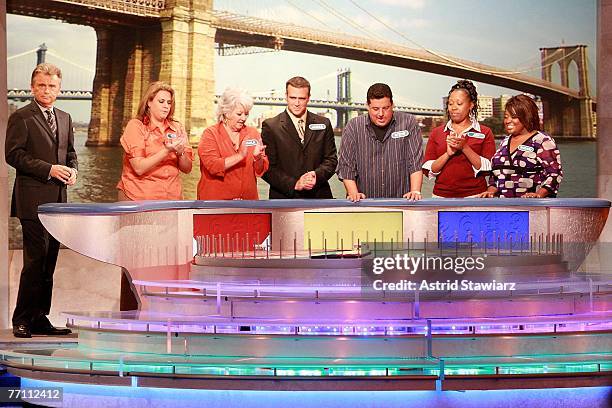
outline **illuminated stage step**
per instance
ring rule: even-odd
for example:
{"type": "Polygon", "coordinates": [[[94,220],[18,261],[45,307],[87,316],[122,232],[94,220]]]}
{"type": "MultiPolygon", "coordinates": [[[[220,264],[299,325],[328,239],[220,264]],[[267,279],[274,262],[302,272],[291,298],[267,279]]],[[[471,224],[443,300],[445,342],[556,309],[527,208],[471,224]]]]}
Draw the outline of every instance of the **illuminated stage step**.
{"type": "Polygon", "coordinates": [[[535,316],[574,315],[612,310],[612,280],[589,281],[573,280],[517,284],[516,290],[491,293],[453,291],[408,293],[362,291],[359,287],[339,285],[296,285],[288,284],[266,285],[250,281],[215,283],[196,281],[140,281],[133,281],[140,289],[144,309],[152,312],[178,314],[191,317],[216,315],[236,319],[311,319],[315,321],[323,316],[328,320],[362,320],[490,318],[513,316],[535,316]]]}
{"type": "Polygon", "coordinates": [[[250,358],[231,356],[206,356],[160,355],[145,353],[126,354],[87,349],[81,346],[41,347],[35,349],[13,350],[3,352],[2,357],[4,363],[12,367],[65,370],[78,372],[87,371],[100,374],[135,375],[146,373],[198,376],[273,376],[278,377],[323,376],[438,376],[442,369],[446,375],[483,375],[569,373],[601,373],[612,371],[612,356],[608,353],[586,353],[572,356],[552,355],[515,356],[511,358],[490,356],[462,358],[356,358],[352,359],[334,358],[250,358]]]}
{"type": "Polygon", "coordinates": [[[612,329],[612,311],[562,315],[538,316],[440,318],[424,319],[383,319],[367,320],[362,317],[357,319],[305,318],[276,319],[230,318],[219,316],[192,316],[150,312],[128,311],[119,312],[65,313],[68,326],[75,329],[117,332],[137,332],[143,334],[191,333],[196,334],[233,334],[248,335],[275,334],[307,336],[390,336],[436,334],[514,334],[603,331],[612,329]]]}

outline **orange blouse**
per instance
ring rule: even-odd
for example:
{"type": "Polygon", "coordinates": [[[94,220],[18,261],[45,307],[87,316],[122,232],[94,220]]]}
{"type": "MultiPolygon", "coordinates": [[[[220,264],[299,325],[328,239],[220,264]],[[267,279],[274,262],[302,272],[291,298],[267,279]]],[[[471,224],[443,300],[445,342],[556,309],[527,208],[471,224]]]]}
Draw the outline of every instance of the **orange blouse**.
{"type": "MultiPolygon", "coordinates": [[[[254,165],[253,146],[248,146],[246,158],[226,171],[224,159],[237,153],[226,130],[221,122],[205,130],[201,138],[198,149],[200,160],[201,177],[198,186],[198,199],[205,200],[229,200],[234,199],[257,200],[258,196],[256,177],[262,176],[267,170],[269,166],[268,158],[264,155],[261,171],[257,171],[254,165]]],[[[256,140],[260,145],[262,142],[259,132],[253,127],[244,127],[239,134],[239,142],[240,146],[246,140],[256,140]]]]}
{"type": "MultiPolygon", "coordinates": [[[[130,159],[138,157],[146,158],[165,148],[164,143],[168,133],[174,133],[179,137],[187,139],[186,133],[183,127],[177,122],[164,121],[163,130],[152,125],[146,125],[138,119],[133,119],[128,122],[120,141],[124,151],[122,173],[117,188],[123,191],[130,200],[182,200],[182,191],[180,173],[178,166],[178,156],[173,152],[167,155],[165,159],[154,168],[140,176],[136,173],[130,163],[130,159]]],[[[187,141],[184,153],[189,159],[193,161],[193,151],[187,141]]]]}

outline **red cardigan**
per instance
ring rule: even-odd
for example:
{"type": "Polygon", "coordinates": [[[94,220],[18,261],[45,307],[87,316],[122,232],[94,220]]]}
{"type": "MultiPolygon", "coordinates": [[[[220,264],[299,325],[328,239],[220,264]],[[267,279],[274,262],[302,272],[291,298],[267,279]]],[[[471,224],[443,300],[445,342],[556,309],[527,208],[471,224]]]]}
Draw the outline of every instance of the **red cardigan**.
{"type": "MultiPolygon", "coordinates": [[[[450,158],[436,177],[433,193],[441,197],[454,198],[466,197],[484,192],[487,187],[485,176],[486,172],[480,172],[475,176],[472,165],[463,153],[458,153],[450,158]]],[[[480,124],[480,132],[473,128],[467,131],[467,143],[476,154],[490,160],[496,150],[494,138],[490,128],[480,124]]],[[[424,163],[438,158],[447,150],[446,139],[450,132],[443,125],[433,129],[428,140],[424,156],[424,163]]],[[[428,176],[429,171],[424,168],[423,172],[428,176]]]]}

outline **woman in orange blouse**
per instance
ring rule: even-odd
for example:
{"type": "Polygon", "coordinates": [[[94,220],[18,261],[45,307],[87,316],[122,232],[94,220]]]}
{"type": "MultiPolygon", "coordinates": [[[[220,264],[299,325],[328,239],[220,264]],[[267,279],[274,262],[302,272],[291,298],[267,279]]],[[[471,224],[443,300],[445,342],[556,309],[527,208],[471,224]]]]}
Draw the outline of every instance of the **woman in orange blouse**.
{"type": "Polygon", "coordinates": [[[183,126],[179,122],[172,120],[175,107],[175,97],[173,88],[164,82],[158,81],[150,85],[139,105],[137,117],[129,121],[120,140],[124,153],[122,173],[118,186],[118,201],[135,200],[182,200],[182,190],[180,176],[180,172],[188,173],[192,170],[193,153],[183,126]]]}
{"type": "Polygon", "coordinates": [[[260,177],[267,171],[269,164],[259,132],[255,128],[246,126],[245,123],[253,104],[252,98],[240,90],[227,88],[219,100],[217,111],[218,123],[206,129],[201,138],[198,149],[200,160],[201,178],[198,185],[198,199],[205,200],[229,200],[234,199],[257,200],[258,196],[256,177],[260,177]]]}

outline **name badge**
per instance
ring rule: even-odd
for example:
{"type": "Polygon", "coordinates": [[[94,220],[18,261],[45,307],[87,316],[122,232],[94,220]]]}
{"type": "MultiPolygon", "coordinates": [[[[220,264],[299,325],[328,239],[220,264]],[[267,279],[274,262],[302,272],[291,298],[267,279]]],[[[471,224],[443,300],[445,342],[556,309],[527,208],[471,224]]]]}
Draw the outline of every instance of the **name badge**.
{"type": "Polygon", "coordinates": [[[534,152],[534,148],[530,146],[523,145],[519,145],[517,149],[525,152],[534,152]]]}
{"type": "Polygon", "coordinates": [[[409,132],[406,130],[401,130],[403,131],[399,131],[393,132],[390,137],[394,139],[403,138],[409,135],[409,132]]]}
{"type": "Polygon", "coordinates": [[[313,131],[323,130],[327,127],[326,126],[325,124],[315,123],[317,124],[311,124],[309,125],[309,129],[313,131]]]}
{"type": "Polygon", "coordinates": [[[254,146],[258,145],[258,141],[255,139],[249,139],[244,142],[246,147],[254,146]]]}
{"type": "Polygon", "coordinates": [[[486,136],[482,133],[476,132],[468,132],[465,134],[469,137],[471,137],[479,139],[484,139],[485,137],[486,136]]]}

